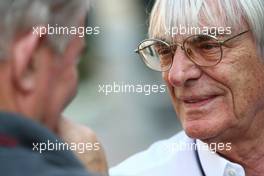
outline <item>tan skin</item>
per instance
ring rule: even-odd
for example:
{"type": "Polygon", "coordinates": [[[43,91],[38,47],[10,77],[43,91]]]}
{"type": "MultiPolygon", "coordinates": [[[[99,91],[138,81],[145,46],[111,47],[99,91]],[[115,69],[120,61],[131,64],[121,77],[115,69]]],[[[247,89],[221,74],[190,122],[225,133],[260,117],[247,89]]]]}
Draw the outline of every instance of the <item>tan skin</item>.
{"type": "MultiPolygon", "coordinates": [[[[64,118],[62,118],[59,127],[58,135],[63,137],[64,141],[68,142],[83,143],[83,142],[87,143],[91,143],[93,144],[98,143],[98,141],[94,132],[85,126],[83,125],[77,124],[68,120],[64,118]]],[[[102,174],[103,175],[108,175],[108,168],[104,151],[104,150],[100,143],[99,149],[100,148],[99,150],[90,151],[82,153],[77,151],[75,153],[79,159],[83,162],[84,166],[90,171],[98,172],[102,174]]]]}
{"type": "Polygon", "coordinates": [[[264,170],[264,130],[263,126],[264,122],[264,65],[263,60],[257,52],[253,37],[250,32],[229,44],[231,48],[225,48],[222,61],[217,65],[213,67],[200,67],[196,65],[188,59],[182,50],[178,49],[175,54],[172,68],[167,72],[163,73],[163,77],[167,84],[174,107],[185,131],[189,137],[200,139],[207,143],[219,142],[232,143],[232,151],[219,151],[217,152],[232,161],[239,163],[244,167],[247,176],[263,176],[264,170]],[[197,102],[191,102],[188,100],[200,100],[197,102]]]}
{"type": "MultiPolygon", "coordinates": [[[[65,108],[71,101],[74,97],[76,93],[78,79],[77,70],[78,57],[84,45],[83,39],[76,36],[71,39],[64,53],[60,55],[55,52],[51,48],[47,47],[47,44],[37,36],[33,34],[31,30],[30,32],[21,35],[14,41],[10,51],[11,55],[10,54],[6,60],[0,62],[0,110],[3,111],[16,112],[22,114],[26,117],[44,125],[61,137],[67,142],[98,142],[93,131],[86,127],[72,122],[62,117],[62,113],[65,108]]],[[[99,172],[107,176],[108,169],[106,160],[102,146],[100,146],[100,150],[96,151],[85,151],[85,153],[81,154],[76,153],[77,156],[90,171],[99,172]]]]}

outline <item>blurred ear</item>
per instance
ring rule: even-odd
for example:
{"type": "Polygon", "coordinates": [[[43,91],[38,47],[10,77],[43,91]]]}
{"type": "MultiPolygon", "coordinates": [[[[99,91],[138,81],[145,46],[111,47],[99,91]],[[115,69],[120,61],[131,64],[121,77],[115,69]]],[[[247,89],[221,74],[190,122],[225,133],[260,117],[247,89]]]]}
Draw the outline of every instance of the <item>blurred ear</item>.
{"type": "Polygon", "coordinates": [[[34,56],[35,54],[41,39],[38,35],[34,35],[33,32],[29,32],[21,37],[17,40],[14,43],[12,53],[13,51],[12,67],[14,68],[12,69],[13,75],[13,79],[16,86],[20,91],[27,92],[31,91],[35,88],[36,84],[36,71],[35,64],[36,60],[34,56]]]}

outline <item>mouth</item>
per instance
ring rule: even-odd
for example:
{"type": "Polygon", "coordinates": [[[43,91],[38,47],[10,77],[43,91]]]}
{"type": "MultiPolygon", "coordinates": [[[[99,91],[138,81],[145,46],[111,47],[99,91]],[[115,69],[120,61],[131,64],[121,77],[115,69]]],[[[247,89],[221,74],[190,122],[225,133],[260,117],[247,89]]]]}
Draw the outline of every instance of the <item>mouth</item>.
{"type": "Polygon", "coordinates": [[[185,107],[193,108],[197,108],[205,106],[209,104],[221,95],[205,95],[203,96],[194,96],[184,97],[180,98],[182,101],[185,107]]]}

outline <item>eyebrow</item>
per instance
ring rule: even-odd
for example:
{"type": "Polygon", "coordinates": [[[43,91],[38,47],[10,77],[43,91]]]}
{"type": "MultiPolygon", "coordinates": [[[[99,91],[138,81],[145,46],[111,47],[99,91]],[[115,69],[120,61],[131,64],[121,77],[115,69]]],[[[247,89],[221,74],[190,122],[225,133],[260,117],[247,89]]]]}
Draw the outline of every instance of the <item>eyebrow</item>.
{"type": "Polygon", "coordinates": [[[202,42],[207,41],[211,39],[212,39],[212,38],[206,35],[199,35],[197,36],[192,38],[191,42],[202,42]]]}

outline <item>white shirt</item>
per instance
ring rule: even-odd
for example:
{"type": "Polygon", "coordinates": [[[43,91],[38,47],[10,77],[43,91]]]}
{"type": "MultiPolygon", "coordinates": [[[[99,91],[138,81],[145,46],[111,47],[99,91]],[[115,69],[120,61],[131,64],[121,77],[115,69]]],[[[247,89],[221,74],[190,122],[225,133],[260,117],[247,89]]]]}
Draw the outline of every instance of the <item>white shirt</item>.
{"type": "MultiPolygon", "coordinates": [[[[245,172],[242,166],[238,164],[231,162],[217,154],[209,150],[201,150],[201,147],[198,151],[199,158],[196,157],[195,150],[190,146],[194,146],[194,140],[190,138],[183,132],[182,132],[174,136],[169,139],[156,142],[147,150],[134,155],[115,167],[110,169],[110,176],[202,176],[201,169],[198,164],[200,159],[201,164],[206,176],[245,176],[245,172]]],[[[205,145],[201,140],[197,140],[197,146],[205,145]]]]}

